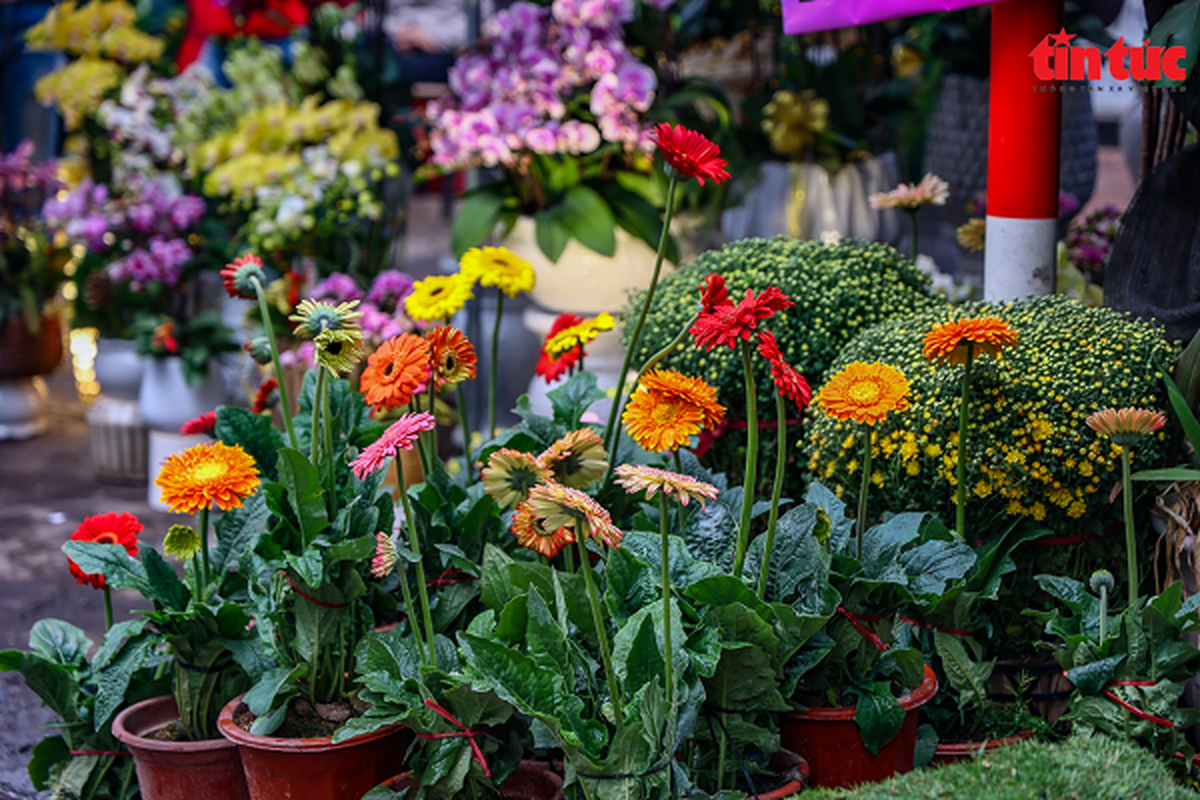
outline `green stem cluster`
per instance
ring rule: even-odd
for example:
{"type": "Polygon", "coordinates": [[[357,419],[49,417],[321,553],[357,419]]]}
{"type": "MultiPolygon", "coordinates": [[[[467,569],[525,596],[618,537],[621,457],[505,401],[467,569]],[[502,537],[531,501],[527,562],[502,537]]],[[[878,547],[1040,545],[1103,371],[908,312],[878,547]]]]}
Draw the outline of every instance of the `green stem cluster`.
{"type": "Polygon", "coordinates": [[[748,547],[754,494],[757,478],[758,422],[757,401],[749,343],[741,340],[740,344],[743,366],[746,397],[747,425],[747,445],[744,475],[742,505],[732,574],[736,577],[741,577],[748,547]]]}
{"type": "MultiPolygon", "coordinates": [[[[402,460],[398,456],[395,461],[397,467],[401,500],[405,516],[405,523],[410,535],[410,546],[414,556],[419,600],[427,647],[427,665],[436,666],[435,635],[431,614],[420,543],[420,538],[417,530],[416,521],[406,487],[402,460]]],[[[416,621],[412,614],[411,599],[406,590],[405,595],[410,618],[410,624],[416,636],[420,638],[416,621]]],[[[402,586],[407,583],[402,580],[402,586]]]]}
{"type": "Polygon", "coordinates": [[[779,510],[779,504],[782,492],[786,465],[787,425],[785,400],[782,393],[776,393],[777,435],[777,453],[776,468],[764,550],[757,589],[757,595],[760,600],[765,599],[779,510]]]}
{"type": "Polygon", "coordinates": [[[611,649],[605,627],[605,622],[596,587],[595,579],[583,538],[577,535],[576,540],[581,561],[580,570],[583,574],[598,640],[613,710],[613,721],[618,730],[623,727],[623,705],[615,671],[612,664],[611,649]]]}
{"type": "Polygon", "coordinates": [[[272,357],[272,363],[278,385],[280,397],[281,414],[291,449],[299,450],[299,443],[296,435],[292,418],[290,399],[285,378],[279,358],[279,352],[270,315],[270,310],[265,295],[265,290],[256,277],[253,281],[260,314],[272,357]]]}

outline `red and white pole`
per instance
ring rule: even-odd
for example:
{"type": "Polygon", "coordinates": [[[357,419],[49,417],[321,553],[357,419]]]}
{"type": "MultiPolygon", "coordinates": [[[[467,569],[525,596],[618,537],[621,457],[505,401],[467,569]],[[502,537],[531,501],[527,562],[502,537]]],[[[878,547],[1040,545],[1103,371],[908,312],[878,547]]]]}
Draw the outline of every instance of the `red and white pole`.
{"type": "Polygon", "coordinates": [[[1003,0],[992,5],[987,212],[984,265],[984,298],[992,301],[1053,293],[1055,289],[1061,101],[1057,83],[1036,79],[1030,54],[1048,34],[1058,33],[1063,23],[1063,0],[1003,0]]]}

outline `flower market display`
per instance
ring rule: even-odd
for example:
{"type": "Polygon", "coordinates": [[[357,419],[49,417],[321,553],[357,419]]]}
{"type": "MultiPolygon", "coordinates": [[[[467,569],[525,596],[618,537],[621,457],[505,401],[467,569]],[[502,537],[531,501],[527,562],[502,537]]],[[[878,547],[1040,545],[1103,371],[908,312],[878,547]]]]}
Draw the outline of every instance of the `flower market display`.
{"type": "MultiPolygon", "coordinates": [[[[285,14],[287,4],[245,7],[218,31],[187,27],[190,68],[174,74],[181,17],[158,21],[119,0],[58,4],[27,39],[71,58],[38,87],[74,136],[60,164],[36,166],[29,144],[0,159],[0,323],[32,337],[62,315],[81,337],[135,341],[145,368],[135,406],[151,447],[150,502],[167,511],[130,513],[117,492],[83,495],[97,506],[61,536],[61,575],[96,609],[96,621],[36,620],[25,647],[0,651],[0,671],[16,673],[54,718],[27,759],[34,789],[89,800],[461,799],[696,800],[850,796],[914,769],[945,777],[944,797],[989,764],[1034,764],[1016,782],[1052,781],[1047,761],[1087,764],[1111,778],[1136,762],[1138,786],[1195,783],[1186,685],[1200,668],[1200,598],[1189,592],[1179,533],[1154,534],[1153,514],[1186,528],[1199,448],[1200,345],[1167,341],[1160,323],[1101,306],[1095,293],[1119,227],[1110,211],[1088,214],[1060,247],[1084,279],[1082,291],[990,302],[951,300],[918,265],[917,226],[955,195],[946,180],[906,166],[899,187],[870,195],[871,207],[910,214],[909,247],[844,237],[740,239],[681,256],[691,215],[747,191],[747,143],[767,141],[777,156],[849,160],[869,138],[842,137],[837,80],[888,32],[890,74],[919,81],[924,57],[905,43],[925,28],[890,25],[809,42],[805,70],[753,88],[683,75],[675,51],[730,23],[729,10],[658,0],[553,0],[513,3],[483,20],[478,39],[454,54],[444,92],[399,114],[377,93],[370,13],[324,5],[281,42],[243,36],[247,13],[285,14]],[[618,275],[617,228],[654,254],[623,307],[541,307],[538,289],[585,251],[618,275]],[[463,191],[436,269],[419,271],[405,256],[413,177],[463,191]],[[506,396],[501,386],[522,369],[545,396],[506,396]],[[512,330],[513,313],[546,318],[532,338],[512,330]],[[619,334],[621,369],[596,366],[619,334]],[[531,226],[535,250],[517,246],[517,226],[531,226]]],[[[974,249],[987,231],[973,222],[946,240],[922,246],[974,249]]],[[[581,297],[606,287],[581,280],[581,297]]]]}

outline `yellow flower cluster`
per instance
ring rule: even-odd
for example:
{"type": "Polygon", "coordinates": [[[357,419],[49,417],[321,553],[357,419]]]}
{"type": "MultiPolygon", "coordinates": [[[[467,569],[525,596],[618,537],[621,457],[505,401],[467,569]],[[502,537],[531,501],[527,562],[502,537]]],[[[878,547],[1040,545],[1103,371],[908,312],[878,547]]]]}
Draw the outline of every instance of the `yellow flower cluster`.
{"type": "Polygon", "coordinates": [[[300,150],[309,145],[326,143],[331,154],[342,162],[358,161],[379,166],[399,156],[399,144],[394,132],[378,127],[380,109],[378,104],[337,99],[321,104],[318,96],[310,96],[297,106],[282,102],[257,109],[243,116],[235,129],[202,142],[189,156],[193,170],[205,172],[204,190],[207,195],[249,197],[259,186],[275,184],[282,175],[300,166],[300,150]]]}
{"type": "MultiPolygon", "coordinates": [[[[1019,332],[1020,345],[1007,350],[1003,362],[984,360],[973,365],[968,479],[969,519],[978,528],[1020,515],[1068,529],[1105,508],[1119,465],[1119,448],[1087,427],[1086,417],[1101,407],[1135,405],[1154,409],[1164,404],[1162,377],[1173,359],[1173,350],[1156,327],[1106,309],[1089,308],[1059,295],[1026,302],[979,306],[978,313],[998,315],[1019,332]]],[[[900,367],[913,384],[913,401],[910,410],[890,416],[873,434],[873,503],[895,512],[910,508],[932,509],[951,515],[956,484],[957,432],[962,367],[932,366],[920,352],[924,335],[935,324],[945,322],[961,312],[940,309],[889,322],[858,337],[842,351],[833,369],[856,360],[882,360],[900,367]]],[[[809,470],[814,478],[834,486],[856,487],[861,452],[850,423],[826,419],[814,413],[809,429],[809,470]]],[[[1148,437],[1133,455],[1140,466],[1152,465],[1162,454],[1162,432],[1148,437]]]]}
{"type": "MultiPolygon", "coordinates": [[[[29,49],[62,51],[72,56],[106,56],[118,58],[104,40],[109,32],[117,30],[132,30],[137,16],[135,8],[124,0],[95,0],[80,6],[73,0],[69,0],[55,5],[40,22],[25,34],[29,49]]],[[[164,42],[137,31],[143,37],[157,43],[155,51],[146,58],[124,60],[130,63],[158,58],[162,53],[164,42]]]]}
{"type": "Polygon", "coordinates": [[[94,112],[110,91],[119,86],[125,76],[125,71],[117,63],[100,58],[85,56],[39,79],[34,88],[35,98],[44,105],[56,104],[69,129],[77,128],[84,116],[94,112]]]}

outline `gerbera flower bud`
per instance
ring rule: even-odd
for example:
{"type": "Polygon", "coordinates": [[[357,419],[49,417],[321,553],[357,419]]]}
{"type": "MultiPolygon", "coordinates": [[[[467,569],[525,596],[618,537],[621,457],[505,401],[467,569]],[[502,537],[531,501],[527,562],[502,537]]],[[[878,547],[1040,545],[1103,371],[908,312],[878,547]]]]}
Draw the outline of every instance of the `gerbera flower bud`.
{"type": "Polygon", "coordinates": [[[346,330],[362,332],[356,321],[363,316],[363,312],[355,311],[360,301],[356,300],[336,305],[305,299],[296,308],[296,313],[289,316],[289,320],[297,323],[294,333],[305,338],[313,338],[326,331],[341,331],[346,330]]]}
{"type": "Polygon", "coordinates": [[[1096,412],[1086,417],[1086,424],[1098,433],[1108,437],[1115,443],[1123,447],[1132,447],[1144,436],[1160,429],[1166,424],[1166,416],[1155,410],[1132,407],[1119,409],[1108,408],[1096,412]]]}
{"type": "Polygon", "coordinates": [[[187,525],[173,525],[169,529],[164,541],[163,547],[167,555],[186,561],[192,558],[201,548],[202,544],[199,535],[195,529],[187,525]]]}
{"type": "Polygon", "coordinates": [[[225,289],[231,298],[256,299],[257,293],[255,284],[261,287],[265,287],[267,283],[262,261],[256,255],[248,254],[236,259],[220,271],[225,289]]]}
{"type": "Polygon", "coordinates": [[[243,347],[257,364],[264,366],[272,362],[272,353],[270,348],[269,341],[266,336],[256,336],[245,343],[243,347]]]}
{"type": "Polygon", "coordinates": [[[1109,571],[1101,569],[1093,572],[1089,580],[1090,589],[1098,594],[1103,590],[1110,592],[1114,590],[1115,586],[1115,580],[1113,576],[1109,571]]]}
{"type": "Polygon", "coordinates": [[[372,560],[371,572],[374,577],[381,579],[392,573],[398,560],[398,554],[394,539],[382,532],[377,532],[376,537],[376,554],[372,560]]]}

